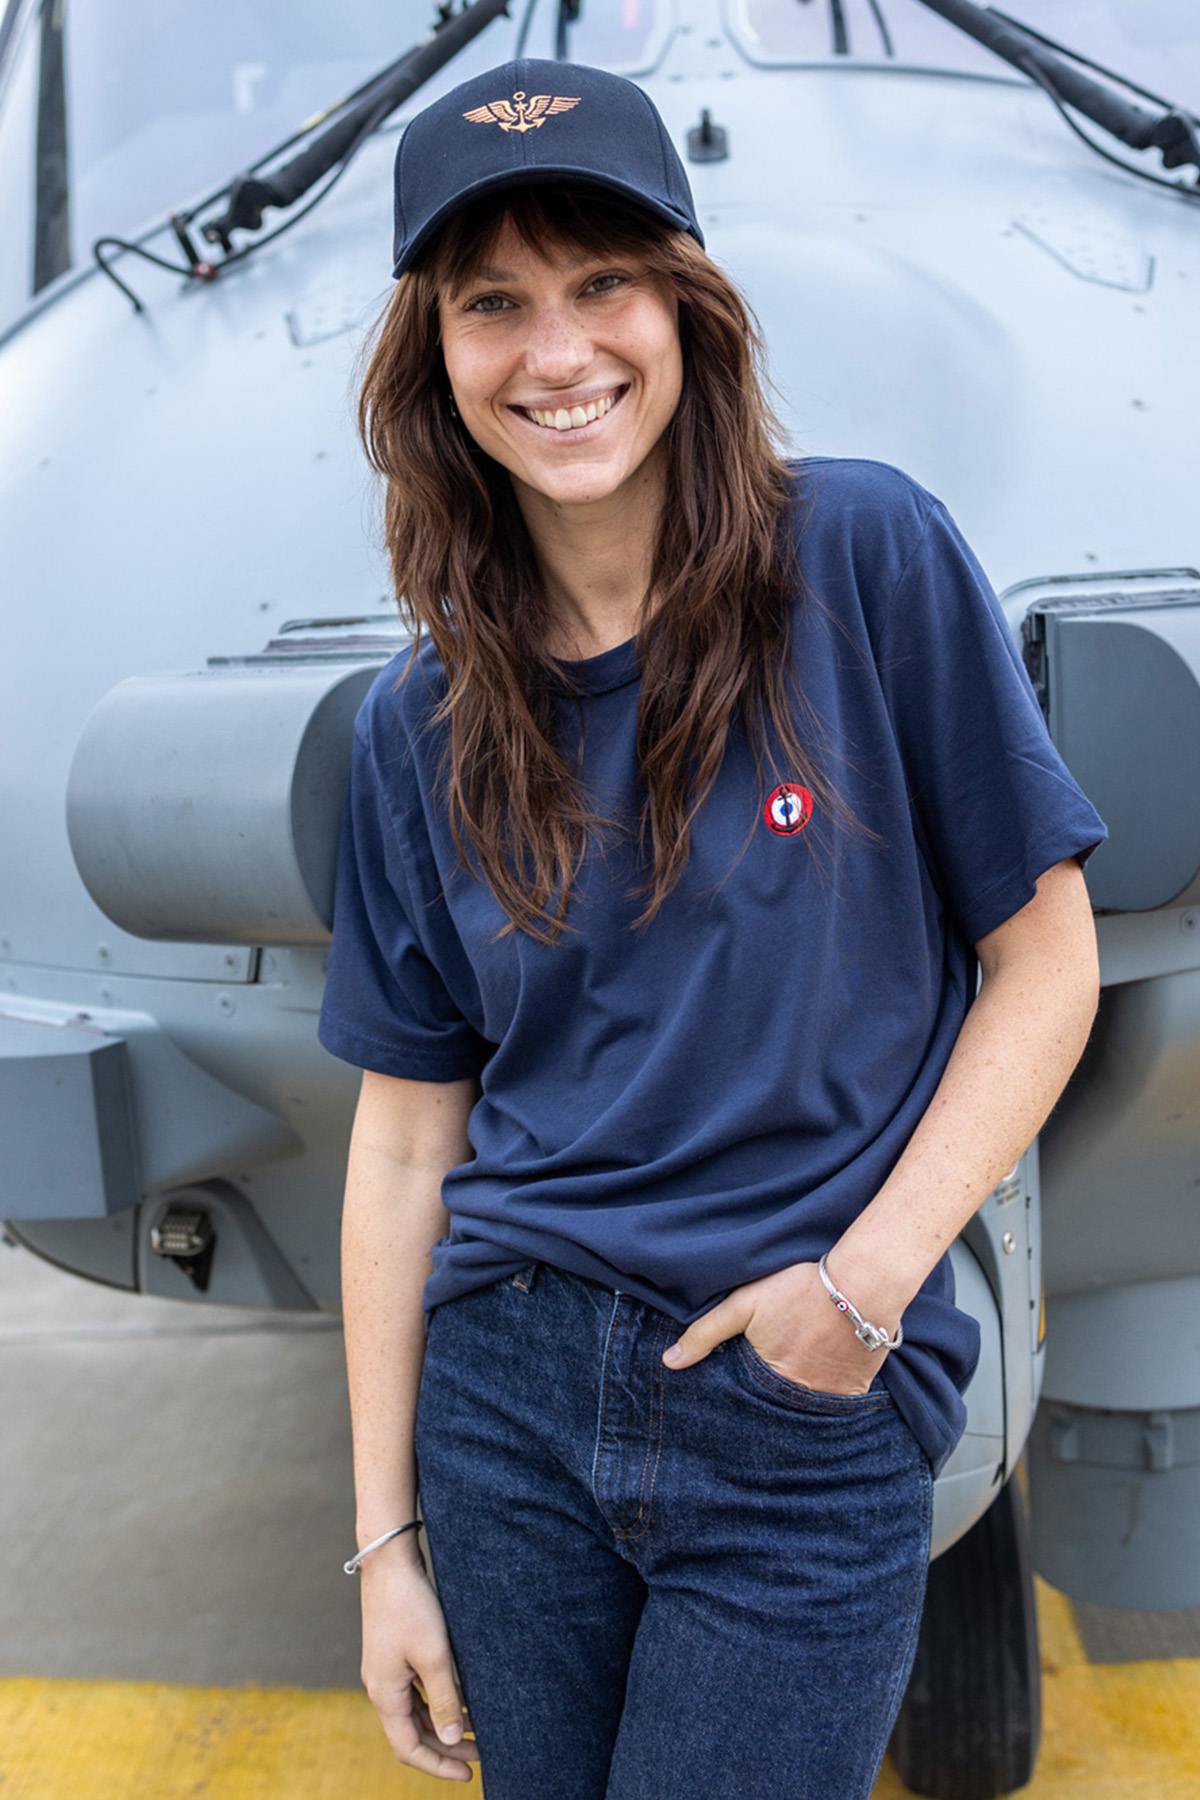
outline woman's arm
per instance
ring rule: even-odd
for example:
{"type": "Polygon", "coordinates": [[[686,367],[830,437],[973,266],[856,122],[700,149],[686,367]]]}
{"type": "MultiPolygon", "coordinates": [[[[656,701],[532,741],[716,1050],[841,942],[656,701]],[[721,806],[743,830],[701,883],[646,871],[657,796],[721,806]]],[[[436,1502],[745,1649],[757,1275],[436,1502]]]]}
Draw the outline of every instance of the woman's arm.
{"type": "Polygon", "coordinates": [[[1063,1091],[1086,1046],[1098,1006],[1100,982],[1095,928],[1083,872],[1074,856],[1050,868],[1038,880],[1035,898],[975,945],[983,979],[930,1104],[884,1185],[828,1252],[827,1271],[865,1316],[890,1332],[937,1262],[998,1182],[1034,1140],[1063,1091]]]}
{"type": "MultiPolygon", "coordinates": [[[[868,1320],[894,1334],[903,1312],[959,1232],[1034,1139],[1058,1099],[1086,1045],[1098,1005],[1099,971],[1095,928],[1083,871],[1074,856],[1051,867],[1037,880],[1035,898],[975,945],[984,976],[928,1108],[885,1183],[828,1252],[827,1273],[868,1320]]],[[[881,1352],[868,1350],[829,1305],[816,1262],[794,1264],[737,1288],[690,1325],[663,1357],[672,1367],[687,1367],[735,1332],[745,1332],[761,1355],[795,1381],[836,1392],[865,1392],[881,1363],[881,1352]]]]}
{"type": "MultiPolygon", "coordinates": [[[[416,1516],[417,1487],[413,1440],[417,1395],[424,1355],[423,1285],[431,1270],[430,1247],[446,1231],[448,1216],[440,1195],[446,1170],[471,1157],[466,1122],[479,1091],[478,1077],[446,1082],[410,1080],[364,1071],[350,1143],[341,1236],[342,1309],[352,1428],[358,1547],[416,1516]]],[[[420,1561],[415,1531],[395,1538],[364,1560],[363,1574],[371,1562],[402,1557],[420,1561]]]]}
{"type": "MultiPolygon", "coordinates": [[[[430,1249],[449,1219],[440,1196],[444,1173],[471,1155],[466,1122],[479,1089],[477,1076],[445,1083],[411,1080],[365,1071],[351,1137],[342,1228],[342,1289],[344,1334],[351,1409],[358,1548],[416,1517],[415,1411],[424,1359],[423,1284],[431,1270],[430,1249]]],[[[395,1754],[404,1764],[441,1778],[467,1780],[479,1753],[473,1738],[463,1737],[465,1706],[454,1674],[452,1652],[442,1611],[422,1561],[415,1531],[395,1536],[366,1557],[359,1572],[363,1625],[362,1679],[395,1754]]]]}

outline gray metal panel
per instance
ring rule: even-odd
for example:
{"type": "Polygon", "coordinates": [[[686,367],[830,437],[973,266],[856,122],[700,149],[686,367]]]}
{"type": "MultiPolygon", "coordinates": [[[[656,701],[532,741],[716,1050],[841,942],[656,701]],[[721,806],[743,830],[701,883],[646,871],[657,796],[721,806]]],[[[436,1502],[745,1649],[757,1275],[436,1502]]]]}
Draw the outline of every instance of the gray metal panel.
{"type": "Polygon", "coordinates": [[[102,1218],[134,1204],[139,1196],[125,1043],[83,1026],[47,1026],[0,1013],[0,1134],[2,1181],[0,1213],[15,1220],[26,1218],[57,1219],[102,1218]]]}
{"type": "Polygon", "coordinates": [[[1191,1247],[1193,1273],[1155,1281],[1106,1286],[1054,1297],[1047,1301],[1048,1339],[1045,1387],[1046,1397],[1086,1407],[1133,1411],[1196,1407],[1200,1398],[1193,1358],[1181,1353],[1181,1345],[1200,1339],[1200,1270],[1197,1266],[1200,1226],[1196,1226],[1191,1247]]]}
{"type": "Polygon", "coordinates": [[[101,1219],[20,1220],[6,1219],[3,1225],[3,1240],[6,1244],[23,1247],[45,1262],[73,1276],[80,1276],[99,1285],[137,1291],[136,1246],[135,1236],[137,1208],[132,1206],[101,1219]]]}
{"type": "MultiPolygon", "coordinates": [[[[1192,970],[1103,988],[1089,1044],[1068,1085],[1039,1136],[1043,1216],[1045,1285],[1052,1343],[1054,1304],[1059,1296],[1138,1286],[1152,1304],[1151,1284],[1200,1275],[1200,1214],[1197,1183],[1200,1153],[1200,970],[1192,970]]],[[[1141,1349],[1154,1341],[1123,1314],[1130,1381],[1140,1371],[1145,1381],[1136,1404],[1151,1405],[1163,1376],[1141,1349]]],[[[1186,1403],[1200,1405],[1200,1357],[1180,1344],[1177,1355],[1179,1377],[1187,1379],[1186,1403]]],[[[1103,1386],[1072,1389],[1072,1397],[1088,1404],[1106,1404],[1103,1386]]],[[[1053,1380],[1053,1348],[1046,1381],[1053,1380]]],[[[1195,933],[1180,933],[1194,946],[1195,933]]]]}
{"type": "Polygon", "coordinates": [[[138,936],[194,942],[290,945],[327,942],[332,918],[336,842],[349,764],[352,720],[376,670],[376,662],[331,663],[276,660],[127,679],[106,695],[84,724],[67,787],[67,828],[78,871],[96,904],[121,928],[138,936]]]}
{"type": "Polygon", "coordinates": [[[1200,1408],[1130,1413],[1079,1408],[1048,1400],[1038,1412],[1028,1446],[1033,1561],[1040,1575],[1065,1592],[1099,1605],[1169,1610],[1200,1606],[1200,1408]]]}
{"type": "Polygon", "coordinates": [[[982,1356],[964,1397],[968,1411],[967,1428],[935,1484],[931,1556],[938,1556],[960,1538],[991,1503],[1002,1477],[1005,1459],[1005,1359],[1001,1348],[1003,1329],[993,1290],[970,1248],[960,1239],[951,1245],[950,1254],[954,1272],[957,1304],[980,1322],[982,1356]]]}
{"type": "MultiPolygon", "coordinates": [[[[128,1204],[148,1193],[202,1180],[231,1167],[241,1172],[272,1164],[281,1165],[281,1188],[294,1215],[302,1185],[295,1162],[302,1140],[283,1115],[291,1094],[277,1091],[300,1084],[295,1059],[352,1073],[316,1045],[315,1033],[306,1019],[293,1065],[284,1074],[263,1048],[275,1031],[295,1033],[293,1010],[316,1013],[299,980],[277,997],[261,985],[213,991],[205,984],[128,982],[130,1005],[89,1011],[13,996],[5,1001],[4,1021],[44,1035],[51,1046],[90,1034],[92,1042],[120,1044],[126,1062],[139,1185],[122,1204],[128,1204]],[[209,1071],[209,1063],[221,1066],[230,1078],[223,1081],[209,1071]]],[[[56,1217],[32,1189],[28,1194],[4,1193],[0,1216],[21,1221],[56,1217]]],[[[0,1100],[6,1116],[20,1113],[13,1076],[19,1076],[20,1060],[0,1057],[0,1100]]],[[[71,971],[43,976],[43,983],[69,991],[76,981],[71,971]]],[[[52,1130],[70,1130],[71,1118],[53,1117],[52,1130]]],[[[40,1248],[43,1240],[32,1228],[22,1235],[40,1248]]]]}
{"type": "Polygon", "coordinates": [[[1086,872],[1094,906],[1131,912],[1200,902],[1200,600],[1190,595],[1151,603],[1116,605],[1106,612],[1048,611],[1045,618],[1050,725],[1054,739],[1073,773],[1110,827],[1110,840],[1097,848],[1086,872]]]}
{"type": "MultiPolygon", "coordinates": [[[[978,1281],[986,1282],[999,1324],[997,1387],[1002,1410],[999,1419],[989,1427],[998,1432],[1002,1445],[1004,1480],[1013,1472],[1037,1407],[1044,1365],[1038,1337],[1042,1271],[1040,1177],[1037,1140],[1000,1181],[965,1226],[961,1239],[974,1255],[978,1281]]],[[[977,1429],[978,1405],[975,1398],[978,1375],[971,1385],[972,1429],[977,1429]]]]}

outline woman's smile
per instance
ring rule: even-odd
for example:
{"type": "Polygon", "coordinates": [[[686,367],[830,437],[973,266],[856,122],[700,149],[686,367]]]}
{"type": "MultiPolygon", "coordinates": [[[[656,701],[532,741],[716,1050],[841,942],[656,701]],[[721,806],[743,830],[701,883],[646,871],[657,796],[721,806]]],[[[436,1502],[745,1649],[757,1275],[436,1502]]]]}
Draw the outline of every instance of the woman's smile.
{"type": "Polygon", "coordinates": [[[568,442],[576,442],[598,435],[609,414],[620,404],[631,384],[624,383],[607,390],[602,396],[583,405],[536,408],[510,405],[509,410],[544,437],[553,437],[568,442]]]}

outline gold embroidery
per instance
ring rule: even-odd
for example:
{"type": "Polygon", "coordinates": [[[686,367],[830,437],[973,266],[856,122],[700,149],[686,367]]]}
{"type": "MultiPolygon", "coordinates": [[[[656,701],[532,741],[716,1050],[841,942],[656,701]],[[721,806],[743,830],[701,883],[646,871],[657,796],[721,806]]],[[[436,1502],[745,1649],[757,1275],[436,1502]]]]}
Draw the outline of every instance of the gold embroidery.
{"type": "Polygon", "coordinates": [[[541,126],[549,116],[571,110],[579,103],[579,97],[567,97],[536,95],[527,101],[523,90],[514,93],[511,100],[497,100],[466,112],[462,116],[470,122],[483,123],[497,123],[502,130],[524,132],[541,126]]]}

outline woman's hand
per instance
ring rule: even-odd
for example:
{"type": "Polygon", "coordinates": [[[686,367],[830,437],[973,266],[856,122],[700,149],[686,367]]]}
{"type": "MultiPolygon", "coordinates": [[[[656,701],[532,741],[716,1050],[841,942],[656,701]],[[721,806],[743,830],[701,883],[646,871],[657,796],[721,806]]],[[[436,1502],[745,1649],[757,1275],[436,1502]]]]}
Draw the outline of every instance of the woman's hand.
{"type": "MultiPolygon", "coordinates": [[[[719,1342],[742,1332],[760,1357],[789,1381],[819,1390],[850,1395],[866,1393],[889,1351],[870,1351],[857,1338],[851,1318],[833,1304],[815,1262],[801,1262],[731,1290],[726,1298],[693,1322],[683,1332],[664,1358],[672,1368],[682,1368],[703,1359],[719,1342]]],[[[872,1311],[872,1293],[848,1286],[847,1291],[864,1316],[893,1335],[900,1321],[882,1304],[872,1311]]]]}
{"type": "Polygon", "coordinates": [[[360,1566],[363,1639],[361,1678],[397,1760],[423,1773],[457,1781],[470,1781],[469,1763],[480,1759],[475,1740],[463,1736],[456,1745],[439,1742],[439,1732],[470,1722],[454,1677],[451,1647],[440,1603],[415,1546],[399,1537],[368,1556],[360,1566]]]}

